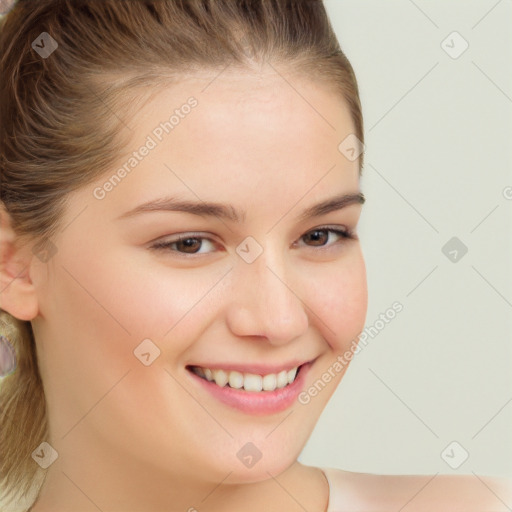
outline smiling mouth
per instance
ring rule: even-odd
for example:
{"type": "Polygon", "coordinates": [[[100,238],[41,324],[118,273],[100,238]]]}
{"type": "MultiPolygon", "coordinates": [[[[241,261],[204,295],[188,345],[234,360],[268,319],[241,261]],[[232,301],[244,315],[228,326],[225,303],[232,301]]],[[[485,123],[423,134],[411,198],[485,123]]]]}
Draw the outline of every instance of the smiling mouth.
{"type": "Polygon", "coordinates": [[[201,378],[215,384],[220,387],[225,387],[252,392],[268,392],[287,387],[295,381],[303,365],[288,370],[284,370],[278,373],[272,373],[263,375],[219,369],[213,369],[196,366],[186,366],[187,369],[201,378]]]}

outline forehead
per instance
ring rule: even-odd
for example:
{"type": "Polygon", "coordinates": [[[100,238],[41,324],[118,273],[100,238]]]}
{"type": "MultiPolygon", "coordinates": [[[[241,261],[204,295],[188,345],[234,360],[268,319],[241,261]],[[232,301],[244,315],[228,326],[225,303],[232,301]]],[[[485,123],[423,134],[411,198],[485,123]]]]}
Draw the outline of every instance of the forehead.
{"type": "Polygon", "coordinates": [[[188,77],[178,83],[158,91],[130,120],[134,140],[117,162],[119,167],[129,161],[134,150],[152,140],[152,148],[125,180],[110,193],[108,203],[118,210],[127,210],[138,204],[170,193],[185,198],[229,203],[259,215],[263,214],[262,205],[269,210],[268,215],[275,215],[276,208],[294,204],[302,196],[309,194],[311,202],[337,193],[358,191],[359,185],[358,161],[349,162],[338,149],[340,142],[354,130],[349,111],[342,97],[329,88],[297,76],[284,76],[272,70],[259,73],[242,73],[228,72],[188,77]]]}
{"type": "MultiPolygon", "coordinates": [[[[299,119],[305,123],[312,125],[310,129],[335,132],[339,130],[353,132],[354,126],[347,106],[340,91],[335,90],[334,84],[328,84],[324,81],[314,80],[296,72],[290,72],[267,65],[264,69],[257,71],[240,70],[229,68],[191,75],[186,75],[177,82],[163,88],[156,88],[152,98],[136,115],[139,121],[147,120],[152,122],[177,108],[191,96],[197,99],[200,108],[194,109],[194,115],[186,124],[199,128],[193,121],[197,117],[198,124],[206,119],[216,125],[215,129],[221,129],[228,131],[233,122],[250,118],[252,124],[258,121],[267,124],[267,130],[277,127],[293,134],[294,126],[285,124],[299,119]],[[232,123],[222,125],[228,118],[232,123]]],[[[209,125],[205,123],[202,128],[206,130],[209,125]]]]}
{"type": "Polygon", "coordinates": [[[340,93],[297,75],[286,75],[268,69],[262,73],[226,71],[221,73],[190,77],[161,91],[139,111],[135,121],[136,130],[139,137],[151,132],[191,98],[195,99],[197,106],[181,116],[178,125],[169,133],[165,133],[161,145],[167,146],[169,156],[176,158],[186,154],[187,158],[222,161],[249,158],[253,164],[255,159],[265,159],[267,166],[283,157],[288,160],[303,160],[304,164],[312,159],[317,161],[322,153],[329,155],[336,154],[339,142],[355,130],[348,108],[340,93]],[[197,151],[186,151],[193,144],[197,151]],[[183,151],[171,151],[180,147],[183,151]]]}

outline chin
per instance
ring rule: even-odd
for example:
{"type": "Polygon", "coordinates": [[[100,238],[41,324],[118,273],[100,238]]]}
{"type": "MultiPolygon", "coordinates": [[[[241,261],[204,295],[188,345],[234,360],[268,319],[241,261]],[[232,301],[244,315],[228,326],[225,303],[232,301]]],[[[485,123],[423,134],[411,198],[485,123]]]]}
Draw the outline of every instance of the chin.
{"type": "Polygon", "coordinates": [[[217,458],[217,471],[224,477],[231,472],[228,481],[232,483],[244,483],[259,482],[281,474],[296,462],[307,440],[307,434],[299,431],[291,424],[286,426],[286,418],[280,426],[278,421],[272,427],[263,429],[258,432],[253,430],[251,435],[232,442],[230,447],[226,447],[222,458],[217,458]],[[231,452],[233,456],[225,457],[227,451],[231,452]]]}

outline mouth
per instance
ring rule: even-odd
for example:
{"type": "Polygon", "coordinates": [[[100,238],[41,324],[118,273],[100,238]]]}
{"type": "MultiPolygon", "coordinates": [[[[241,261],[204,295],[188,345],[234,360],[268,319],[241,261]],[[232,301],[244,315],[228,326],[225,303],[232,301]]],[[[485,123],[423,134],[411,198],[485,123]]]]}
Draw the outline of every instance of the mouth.
{"type": "Polygon", "coordinates": [[[187,366],[187,369],[199,377],[220,387],[228,387],[249,392],[271,392],[275,390],[284,388],[292,384],[297,378],[300,371],[304,364],[294,367],[288,370],[283,370],[277,373],[272,373],[260,374],[224,369],[214,369],[198,366],[187,366]]]}
{"type": "Polygon", "coordinates": [[[248,367],[237,366],[236,370],[232,368],[209,368],[204,366],[186,365],[187,372],[190,377],[191,384],[198,392],[214,399],[225,406],[248,415],[272,415],[287,410],[296,402],[299,395],[306,385],[306,377],[315,360],[284,369],[263,367],[252,365],[248,367]],[[272,369],[276,373],[268,373],[272,369]],[[243,369],[252,371],[239,371],[243,369]],[[258,371],[262,373],[252,373],[258,371]]]}

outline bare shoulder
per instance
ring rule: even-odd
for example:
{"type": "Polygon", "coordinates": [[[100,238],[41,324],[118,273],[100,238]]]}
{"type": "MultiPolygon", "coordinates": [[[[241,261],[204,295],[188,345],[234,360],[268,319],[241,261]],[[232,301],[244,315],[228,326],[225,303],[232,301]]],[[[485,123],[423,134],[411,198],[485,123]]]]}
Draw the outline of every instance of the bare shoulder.
{"type": "Polygon", "coordinates": [[[334,488],[331,492],[337,494],[337,503],[355,512],[376,512],[394,510],[425,512],[481,512],[485,510],[496,512],[512,511],[512,478],[473,475],[385,475],[351,472],[338,469],[329,469],[329,477],[334,488]]]}

